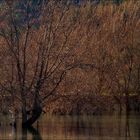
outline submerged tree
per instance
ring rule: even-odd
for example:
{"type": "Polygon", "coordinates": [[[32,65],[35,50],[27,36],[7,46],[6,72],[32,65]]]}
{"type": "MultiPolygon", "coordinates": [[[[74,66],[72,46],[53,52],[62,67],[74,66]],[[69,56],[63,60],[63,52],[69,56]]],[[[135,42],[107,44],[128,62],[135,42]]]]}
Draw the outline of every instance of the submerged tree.
{"type": "Polygon", "coordinates": [[[34,8],[40,8],[40,12],[37,18],[33,17],[34,11],[32,14],[31,7],[33,6],[31,1],[27,1],[23,3],[24,11],[21,15],[21,9],[16,8],[16,3],[9,7],[6,11],[8,13],[5,19],[3,25],[0,29],[1,49],[2,56],[5,64],[2,66],[1,73],[1,77],[3,77],[0,84],[2,89],[9,93],[13,100],[13,108],[21,108],[22,112],[22,126],[29,126],[33,124],[39,117],[41,115],[44,104],[47,98],[54,94],[57,88],[65,75],[67,71],[74,67],[71,61],[67,62],[68,58],[75,48],[77,42],[75,36],[70,35],[77,32],[76,28],[78,27],[78,16],[70,6],[69,4],[63,4],[63,1],[53,1],[41,2],[44,4],[34,8]],[[18,15],[20,11],[20,18],[18,15]],[[27,115],[29,111],[30,115],[27,115]],[[22,24],[21,21],[21,17],[22,19],[22,24]],[[70,42],[73,41],[73,43],[70,42]]]}

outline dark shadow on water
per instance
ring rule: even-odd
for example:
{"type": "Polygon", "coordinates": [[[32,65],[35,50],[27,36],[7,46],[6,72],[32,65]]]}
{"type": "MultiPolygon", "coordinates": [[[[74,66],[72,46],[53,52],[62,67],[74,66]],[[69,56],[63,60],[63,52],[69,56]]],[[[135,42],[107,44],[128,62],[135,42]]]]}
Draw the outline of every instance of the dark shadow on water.
{"type": "Polygon", "coordinates": [[[130,118],[129,114],[126,115],[125,126],[125,140],[129,140],[131,136],[130,129],[130,124],[129,120],[130,118]]]}
{"type": "Polygon", "coordinates": [[[27,129],[23,128],[22,131],[22,139],[20,140],[27,140],[27,129]]]}
{"type": "Polygon", "coordinates": [[[33,127],[28,127],[28,129],[27,130],[31,133],[33,137],[32,140],[42,140],[42,138],[38,130],[33,127]]]}
{"type": "Polygon", "coordinates": [[[28,131],[32,136],[32,140],[42,140],[42,138],[38,130],[33,127],[29,127],[27,128],[22,128],[22,140],[27,140],[28,139],[27,135],[28,131]]]}

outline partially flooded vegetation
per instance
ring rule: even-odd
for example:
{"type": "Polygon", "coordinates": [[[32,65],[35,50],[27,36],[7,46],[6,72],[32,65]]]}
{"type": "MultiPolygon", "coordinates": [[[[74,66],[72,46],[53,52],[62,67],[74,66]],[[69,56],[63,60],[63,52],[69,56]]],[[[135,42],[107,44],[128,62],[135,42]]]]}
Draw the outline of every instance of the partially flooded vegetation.
{"type": "MultiPolygon", "coordinates": [[[[107,1],[79,1],[75,2],[68,0],[63,0],[59,1],[55,0],[47,1],[43,0],[19,1],[2,1],[0,4],[0,93],[0,111],[2,120],[0,123],[0,131],[6,135],[10,139],[17,139],[18,135],[24,139],[45,139],[54,130],[58,131],[56,125],[60,125],[60,131],[62,131],[62,139],[69,139],[65,135],[73,134],[71,139],[85,139],[85,137],[92,139],[93,137],[112,138],[118,137],[123,138],[132,134],[132,139],[137,139],[139,130],[137,123],[140,110],[140,19],[140,1],[136,0],[125,1],[121,0],[107,1]],[[106,115],[108,115],[107,119],[113,119],[112,123],[106,123],[106,115]],[[113,124],[117,127],[109,137],[109,133],[113,128],[113,124]],[[50,125],[52,130],[45,135],[45,130],[49,131],[50,125]],[[86,118],[89,122],[82,122],[81,119],[86,118]],[[58,115],[50,118],[45,115],[58,115]],[[128,127],[129,121],[132,122],[132,126],[128,127]],[[78,118],[73,124],[73,118],[78,118]],[[89,125],[90,120],[94,124],[89,125]],[[53,121],[49,124],[48,120],[53,121]],[[62,118],[63,123],[59,122],[62,118]],[[81,128],[84,134],[82,135],[81,128]],[[65,115],[71,115],[68,117],[65,115]]],[[[55,133],[50,138],[55,139],[55,133]]],[[[2,139],[4,135],[0,137],[2,139]]]]}

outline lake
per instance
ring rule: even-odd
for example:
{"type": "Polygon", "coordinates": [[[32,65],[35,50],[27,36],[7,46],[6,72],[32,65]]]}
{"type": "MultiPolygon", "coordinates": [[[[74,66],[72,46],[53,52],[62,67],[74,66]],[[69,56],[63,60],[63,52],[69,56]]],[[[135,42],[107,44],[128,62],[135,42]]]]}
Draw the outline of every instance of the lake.
{"type": "Polygon", "coordinates": [[[10,125],[9,124],[11,120],[8,116],[2,117],[1,115],[0,120],[0,140],[140,140],[140,118],[138,115],[122,116],[111,116],[107,115],[103,116],[55,116],[43,115],[38,122],[38,123],[34,124],[34,128],[30,128],[27,130],[22,130],[20,124],[20,120],[18,120],[18,124],[16,129],[14,128],[10,125]]]}

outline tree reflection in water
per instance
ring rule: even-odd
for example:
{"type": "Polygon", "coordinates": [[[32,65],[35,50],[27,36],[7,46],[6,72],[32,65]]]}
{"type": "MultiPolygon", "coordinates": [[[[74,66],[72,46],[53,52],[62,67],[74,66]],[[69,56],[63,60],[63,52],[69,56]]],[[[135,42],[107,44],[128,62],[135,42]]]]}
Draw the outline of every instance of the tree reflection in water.
{"type": "Polygon", "coordinates": [[[129,119],[130,121],[129,114],[126,115],[125,124],[125,140],[129,140],[130,136],[131,138],[130,129],[130,124],[129,119]]]}
{"type": "Polygon", "coordinates": [[[94,140],[100,139],[105,140],[109,139],[114,140],[118,139],[119,140],[135,140],[140,138],[140,125],[139,116],[133,115],[124,115],[120,116],[70,116],[46,116],[39,121],[39,125],[35,127],[31,127],[27,129],[21,129],[21,127],[20,120],[17,124],[17,128],[15,128],[9,124],[7,119],[1,121],[0,132],[0,140],[52,140],[79,140],[84,139],[91,140],[96,139],[94,140]]]}
{"type": "Polygon", "coordinates": [[[22,140],[27,140],[27,132],[29,132],[32,136],[32,140],[42,140],[42,138],[38,130],[33,127],[28,127],[27,129],[25,128],[22,129],[22,140]]]}

